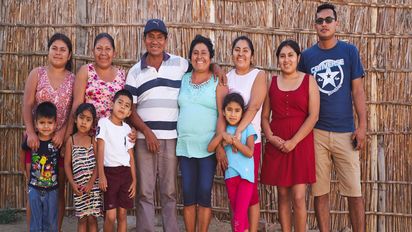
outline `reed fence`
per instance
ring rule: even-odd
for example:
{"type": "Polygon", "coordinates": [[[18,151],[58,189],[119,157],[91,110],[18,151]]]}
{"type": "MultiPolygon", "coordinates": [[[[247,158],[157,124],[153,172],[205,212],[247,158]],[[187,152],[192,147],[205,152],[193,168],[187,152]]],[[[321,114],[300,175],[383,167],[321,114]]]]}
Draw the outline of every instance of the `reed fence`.
{"type": "MultiPolygon", "coordinates": [[[[297,40],[304,49],[311,46],[317,39],[313,26],[313,22],[316,6],[325,1],[307,0],[302,1],[290,0],[193,0],[160,0],[156,1],[100,0],[35,0],[31,1],[1,0],[0,6],[0,102],[2,108],[0,112],[0,208],[12,208],[24,210],[26,198],[23,174],[19,171],[18,155],[24,129],[22,113],[22,97],[25,81],[31,69],[45,64],[47,60],[47,40],[54,32],[62,32],[71,38],[74,46],[74,70],[93,60],[91,52],[94,36],[101,32],[107,32],[114,36],[117,56],[114,64],[129,69],[145,51],[142,41],[144,23],[150,18],[161,18],[166,22],[169,32],[167,51],[186,57],[189,49],[189,44],[197,33],[211,38],[215,45],[216,54],[214,61],[227,70],[231,68],[231,42],[237,35],[247,35],[253,40],[255,47],[254,64],[271,75],[278,73],[277,62],[274,54],[278,44],[287,37],[297,40]]],[[[337,37],[357,45],[366,71],[364,82],[367,99],[367,112],[368,116],[367,145],[361,153],[362,189],[365,200],[367,231],[411,231],[412,225],[412,54],[412,0],[366,0],[346,1],[330,1],[337,6],[339,25],[337,37]]],[[[331,192],[331,224],[335,232],[350,226],[346,199],[338,194],[338,182],[333,180],[331,192]]],[[[276,188],[260,185],[261,217],[268,222],[278,221],[276,188]]],[[[214,213],[217,217],[228,218],[228,201],[222,177],[219,173],[215,178],[212,201],[214,213]]],[[[308,195],[309,227],[316,228],[313,207],[313,198],[308,195]]],[[[72,207],[71,192],[68,188],[67,204],[69,212],[72,207]]],[[[161,208],[158,195],[155,200],[157,209],[161,208]]],[[[181,204],[181,191],[178,195],[181,204]]]]}

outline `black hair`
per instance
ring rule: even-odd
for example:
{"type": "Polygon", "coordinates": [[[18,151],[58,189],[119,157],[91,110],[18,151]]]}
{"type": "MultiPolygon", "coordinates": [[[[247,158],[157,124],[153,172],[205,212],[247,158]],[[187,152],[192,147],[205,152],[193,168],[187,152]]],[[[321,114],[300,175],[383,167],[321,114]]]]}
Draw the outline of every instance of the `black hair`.
{"type": "Polygon", "coordinates": [[[246,36],[242,35],[244,36],[240,36],[236,38],[235,39],[232,43],[232,54],[233,52],[233,51],[238,41],[243,40],[245,40],[248,44],[248,46],[251,51],[251,54],[253,57],[254,53],[254,47],[252,42],[250,38],[246,36]]]}
{"type": "Polygon", "coordinates": [[[131,101],[132,104],[133,102],[133,97],[131,93],[127,90],[126,89],[122,89],[115,93],[113,100],[114,103],[120,96],[127,96],[131,101]]]}
{"type": "Polygon", "coordinates": [[[337,14],[335,8],[335,6],[333,4],[329,3],[324,3],[320,5],[317,8],[316,15],[315,13],[315,18],[317,18],[317,14],[321,11],[327,9],[329,9],[333,11],[333,14],[336,22],[337,18],[337,14]]]}
{"type": "Polygon", "coordinates": [[[94,40],[94,47],[95,47],[97,43],[100,39],[107,38],[109,41],[114,51],[115,49],[115,45],[113,37],[110,34],[106,33],[101,33],[97,35],[94,40]]]}
{"type": "Polygon", "coordinates": [[[55,41],[60,40],[64,42],[68,48],[70,56],[70,58],[67,62],[65,66],[65,69],[69,71],[72,71],[72,56],[73,58],[72,49],[72,43],[70,39],[65,35],[61,33],[56,33],[49,39],[48,44],[48,48],[49,50],[51,46],[55,41]]]}
{"type": "Polygon", "coordinates": [[[192,41],[190,47],[189,53],[189,57],[188,58],[190,59],[192,55],[194,47],[198,44],[201,43],[205,44],[208,50],[210,55],[210,59],[214,57],[214,50],[212,42],[209,38],[207,38],[201,35],[196,35],[194,39],[192,41]]]}
{"type": "Polygon", "coordinates": [[[151,30],[147,32],[144,32],[143,37],[146,38],[148,33],[153,32],[151,31],[156,31],[161,32],[164,36],[166,40],[168,37],[168,33],[162,32],[164,31],[156,30],[151,30]]]}
{"type": "Polygon", "coordinates": [[[280,53],[283,47],[288,46],[292,48],[295,51],[298,56],[302,53],[301,52],[299,45],[296,41],[289,39],[281,42],[276,51],[276,57],[279,58],[280,53]]]}
{"type": "Polygon", "coordinates": [[[225,109],[227,105],[231,102],[235,102],[239,104],[241,107],[243,113],[246,110],[245,105],[244,99],[243,98],[240,94],[236,92],[232,92],[232,93],[227,94],[224,99],[223,104],[223,110],[225,109]]]}
{"type": "Polygon", "coordinates": [[[56,120],[57,116],[57,109],[55,105],[52,102],[46,101],[41,103],[36,107],[35,114],[35,120],[37,120],[43,117],[46,118],[56,120]]]}
{"type": "MultiPolygon", "coordinates": [[[[85,111],[89,111],[92,115],[93,120],[92,125],[96,124],[95,123],[96,117],[96,110],[93,104],[89,103],[83,103],[79,105],[75,112],[75,118],[76,118],[82,113],[85,111]]],[[[76,123],[74,123],[73,128],[73,134],[77,133],[78,129],[77,128],[76,123]]]]}

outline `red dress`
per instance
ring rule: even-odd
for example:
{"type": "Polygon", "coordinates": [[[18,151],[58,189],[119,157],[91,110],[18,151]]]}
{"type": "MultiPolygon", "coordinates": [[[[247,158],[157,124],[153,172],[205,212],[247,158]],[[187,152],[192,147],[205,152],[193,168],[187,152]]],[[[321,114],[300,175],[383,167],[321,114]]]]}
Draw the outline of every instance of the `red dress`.
{"type": "MultiPolygon", "coordinates": [[[[261,183],[269,185],[288,187],[298,184],[313,183],[316,181],[313,132],[310,132],[305,138],[296,145],[295,149],[288,153],[284,153],[279,150],[268,142],[266,143],[261,174],[261,183]]],[[[308,115],[309,99],[309,75],[305,75],[301,84],[296,90],[290,91],[283,91],[278,88],[276,75],[272,78],[272,82],[269,91],[270,105],[272,113],[272,117],[270,125],[273,134],[285,140],[291,139],[304,122],[308,115]]]]}

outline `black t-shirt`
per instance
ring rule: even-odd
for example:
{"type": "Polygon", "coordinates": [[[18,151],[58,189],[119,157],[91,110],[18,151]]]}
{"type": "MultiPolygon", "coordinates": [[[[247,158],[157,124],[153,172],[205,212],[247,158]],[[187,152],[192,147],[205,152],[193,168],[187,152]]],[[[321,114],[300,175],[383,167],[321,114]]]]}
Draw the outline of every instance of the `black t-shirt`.
{"type": "Polygon", "coordinates": [[[30,176],[29,186],[39,189],[46,190],[52,190],[58,188],[58,163],[59,149],[55,148],[51,140],[45,141],[40,141],[40,145],[38,151],[33,151],[29,148],[27,144],[27,140],[25,140],[22,145],[22,150],[30,151],[31,155],[30,159],[31,161],[30,176]]]}

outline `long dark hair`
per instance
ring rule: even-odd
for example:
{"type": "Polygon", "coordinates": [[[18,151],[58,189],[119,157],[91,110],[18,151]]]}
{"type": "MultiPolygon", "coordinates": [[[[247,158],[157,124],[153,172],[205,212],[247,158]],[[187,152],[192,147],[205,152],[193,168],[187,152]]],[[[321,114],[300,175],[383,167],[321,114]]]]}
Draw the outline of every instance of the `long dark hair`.
{"type": "Polygon", "coordinates": [[[65,66],[65,69],[71,72],[72,70],[72,59],[73,55],[72,50],[72,43],[70,39],[65,35],[61,33],[56,33],[49,39],[48,44],[48,50],[55,41],[60,40],[64,42],[68,48],[70,56],[70,58],[67,62],[65,66]]]}
{"type": "MultiPolygon", "coordinates": [[[[79,105],[75,112],[75,120],[82,112],[87,111],[89,111],[92,115],[93,118],[92,127],[95,125],[96,115],[96,110],[93,104],[87,103],[83,103],[79,105]]],[[[73,126],[73,134],[77,133],[78,129],[77,128],[76,121],[73,126]]]]}

